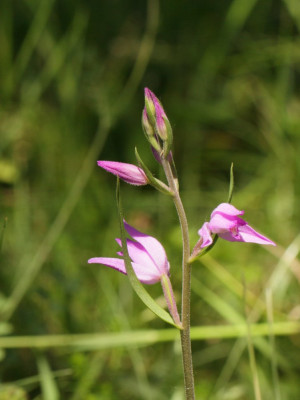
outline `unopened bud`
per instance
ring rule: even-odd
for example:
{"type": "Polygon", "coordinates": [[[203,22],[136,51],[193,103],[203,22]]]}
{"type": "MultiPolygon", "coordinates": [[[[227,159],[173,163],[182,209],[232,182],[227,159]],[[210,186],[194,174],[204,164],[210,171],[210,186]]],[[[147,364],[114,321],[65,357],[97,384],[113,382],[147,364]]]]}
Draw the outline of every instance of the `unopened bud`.
{"type": "Polygon", "coordinates": [[[113,174],[117,176],[121,179],[130,184],[139,186],[148,184],[149,182],[145,173],[142,169],[135,165],[126,163],[111,161],[106,161],[100,160],[102,161],[97,161],[98,166],[113,174]]]}
{"type": "Polygon", "coordinates": [[[147,88],[144,89],[145,97],[145,107],[148,119],[150,123],[154,128],[156,120],[155,116],[156,114],[155,106],[155,102],[158,102],[158,100],[154,94],[147,88]]]}
{"type": "Polygon", "coordinates": [[[156,126],[159,136],[163,141],[167,140],[167,137],[168,135],[166,126],[165,121],[167,119],[163,109],[160,107],[156,106],[155,108],[156,112],[156,126]]]}
{"type": "MultiPolygon", "coordinates": [[[[163,151],[162,156],[167,157],[171,149],[173,138],[172,129],[166,114],[161,104],[155,95],[147,88],[145,88],[145,107],[143,113],[143,122],[144,130],[146,130],[148,139],[150,142],[150,135],[157,134],[157,141],[161,140],[163,145],[163,151]]],[[[155,145],[157,146],[153,146],[157,151],[161,151],[160,146],[155,145]]]]}
{"type": "Polygon", "coordinates": [[[154,149],[158,152],[161,153],[162,149],[158,141],[157,136],[153,127],[150,123],[149,121],[147,112],[145,107],[142,114],[142,125],[144,133],[147,139],[151,145],[153,149],[154,149]]]}

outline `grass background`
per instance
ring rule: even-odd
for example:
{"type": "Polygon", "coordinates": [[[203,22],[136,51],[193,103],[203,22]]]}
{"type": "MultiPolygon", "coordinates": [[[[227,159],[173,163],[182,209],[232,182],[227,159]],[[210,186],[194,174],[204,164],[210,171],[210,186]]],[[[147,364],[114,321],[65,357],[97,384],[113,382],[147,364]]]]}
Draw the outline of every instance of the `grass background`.
{"type": "MultiPolygon", "coordinates": [[[[163,103],[174,129],[174,155],[181,183],[181,192],[189,220],[192,243],[197,240],[197,231],[215,206],[227,198],[230,163],[234,163],[236,185],[233,200],[235,207],[246,210],[246,221],[279,244],[276,249],[250,244],[235,244],[219,241],[213,251],[193,266],[192,325],[201,329],[194,331],[193,346],[197,399],[257,399],[252,388],[253,376],[258,374],[263,399],[298,400],[300,395],[299,374],[299,290],[300,268],[298,257],[300,242],[299,228],[300,118],[299,76],[300,68],[300,4],[295,0],[225,0],[221,2],[109,1],[2,0],[0,4],[0,215],[2,244],[0,256],[1,292],[0,304],[1,318],[1,399],[121,399],[183,399],[180,351],[176,335],[147,311],[132,291],[126,277],[108,269],[85,263],[89,257],[114,256],[117,246],[113,239],[119,235],[115,201],[115,178],[96,167],[97,158],[134,163],[134,145],[157,176],[162,175],[144,139],[140,123],[145,85],[154,91],[163,103]],[[245,315],[254,323],[266,323],[264,332],[253,329],[251,340],[256,356],[254,372],[248,357],[245,315]],[[241,339],[235,328],[236,324],[244,329],[241,339]],[[57,335],[55,341],[43,335],[57,335]],[[83,338],[75,334],[95,334],[83,338]]],[[[127,220],[138,228],[158,238],[165,246],[172,268],[171,280],[180,299],[180,235],[175,212],[169,199],[147,187],[137,188],[122,185],[123,206],[127,220]]],[[[157,300],[163,295],[158,284],[148,289],[157,300]]]]}

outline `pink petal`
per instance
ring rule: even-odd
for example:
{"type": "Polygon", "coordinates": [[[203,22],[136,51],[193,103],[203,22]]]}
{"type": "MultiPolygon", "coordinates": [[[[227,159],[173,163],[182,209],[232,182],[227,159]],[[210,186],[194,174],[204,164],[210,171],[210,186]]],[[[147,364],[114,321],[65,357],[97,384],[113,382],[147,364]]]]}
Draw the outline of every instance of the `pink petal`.
{"type": "Polygon", "coordinates": [[[165,112],[164,111],[160,104],[157,102],[156,101],[155,105],[156,123],[157,131],[159,135],[162,140],[166,140],[167,138],[167,130],[164,118],[166,118],[165,112]]]}
{"type": "Polygon", "coordinates": [[[115,258],[97,257],[96,257],[88,260],[88,263],[96,263],[100,264],[105,265],[119,271],[120,272],[124,274],[126,274],[126,270],[124,260],[115,258]]]}
{"type": "MultiPolygon", "coordinates": [[[[161,273],[159,269],[151,257],[145,249],[140,243],[127,239],[127,247],[129,255],[132,261],[145,267],[145,271],[153,271],[159,278],[161,275],[161,273]]],[[[116,239],[117,243],[121,246],[122,246],[121,240],[120,239],[116,239]]],[[[119,255],[123,255],[120,252],[119,255]]]]}
{"type": "Polygon", "coordinates": [[[211,215],[211,219],[216,213],[221,213],[230,216],[234,216],[243,215],[245,211],[241,211],[237,209],[232,205],[228,203],[222,203],[216,207],[213,211],[211,215]]]}
{"type": "Polygon", "coordinates": [[[203,237],[203,243],[202,247],[205,247],[205,242],[210,243],[210,232],[217,234],[223,239],[234,242],[249,242],[261,244],[276,245],[276,244],[266,237],[257,232],[247,224],[248,223],[238,216],[244,214],[244,212],[237,209],[229,203],[223,203],[214,209],[211,215],[211,219],[209,223],[205,223],[198,233],[203,237]]]}
{"type": "Polygon", "coordinates": [[[273,241],[262,235],[256,231],[251,227],[249,225],[246,225],[239,227],[238,231],[240,236],[244,242],[249,242],[261,244],[277,246],[276,245],[273,241]]]}
{"type": "Polygon", "coordinates": [[[147,99],[147,100],[151,101],[152,99],[152,95],[154,95],[151,91],[151,90],[145,87],[144,90],[144,94],[147,99]]]}
{"type": "Polygon", "coordinates": [[[228,232],[219,234],[220,237],[228,241],[235,242],[245,242],[261,244],[266,245],[271,245],[276,246],[276,244],[272,241],[266,237],[260,234],[247,224],[238,228],[237,235],[235,235],[231,232],[228,232]]]}
{"type": "Polygon", "coordinates": [[[222,214],[221,214],[217,212],[212,216],[210,221],[209,224],[209,228],[212,233],[218,233],[216,234],[224,233],[232,229],[236,226],[237,226],[237,217],[233,217],[222,214]]]}
{"type": "Polygon", "coordinates": [[[160,102],[156,96],[150,89],[146,88],[144,89],[145,97],[148,101],[153,103],[156,113],[159,109],[159,113],[163,116],[167,116],[166,115],[162,106],[161,106],[160,102]]]}
{"type": "Polygon", "coordinates": [[[235,242],[243,242],[243,241],[240,235],[233,235],[233,233],[229,231],[228,232],[220,233],[217,235],[221,238],[228,241],[235,242]]]}
{"type": "Polygon", "coordinates": [[[208,222],[205,222],[198,232],[198,234],[202,237],[203,241],[202,245],[201,243],[201,248],[203,248],[208,246],[212,244],[213,240],[211,236],[211,233],[209,229],[209,225],[208,222]]]}
{"type": "MultiPolygon", "coordinates": [[[[145,267],[135,263],[132,263],[132,266],[138,279],[143,283],[148,284],[152,284],[156,283],[160,281],[160,277],[157,276],[157,273],[152,274],[154,273],[150,270],[151,271],[147,270],[145,272],[145,267]]],[[[104,265],[112,268],[124,274],[126,274],[126,270],[124,260],[114,258],[96,257],[98,258],[93,258],[88,260],[88,263],[96,263],[104,265]]]]}
{"type": "Polygon", "coordinates": [[[111,161],[97,161],[98,166],[115,175],[118,176],[126,182],[135,185],[146,185],[148,182],[147,178],[143,170],[135,165],[126,163],[111,161]]]}
{"type": "Polygon", "coordinates": [[[165,251],[163,247],[160,242],[153,237],[140,232],[132,227],[124,221],[124,225],[126,230],[131,237],[142,245],[145,249],[151,258],[153,262],[159,270],[161,274],[168,274],[169,270],[169,265],[165,251]]]}
{"type": "Polygon", "coordinates": [[[133,262],[132,265],[133,268],[139,281],[146,284],[154,284],[160,281],[161,280],[161,276],[160,275],[158,276],[157,272],[154,270],[145,270],[144,266],[137,264],[133,262]]]}

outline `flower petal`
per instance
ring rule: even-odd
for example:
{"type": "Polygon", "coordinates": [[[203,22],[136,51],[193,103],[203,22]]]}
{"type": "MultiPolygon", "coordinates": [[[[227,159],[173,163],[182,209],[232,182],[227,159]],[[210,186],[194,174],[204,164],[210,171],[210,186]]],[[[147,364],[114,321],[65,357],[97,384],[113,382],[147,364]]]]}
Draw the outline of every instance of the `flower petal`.
{"type": "Polygon", "coordinates": [[[150,89],[146,88],[144,88],[145,98],[145,102],[146,100],[151,107],[151,110],[155,111],[156,116],[158,112],[159,113],[161,117],[166,116],[165,112],[160,102],[156,96],[150,89]]]}
{"type": "Polygon", "coordinates": [[[221,213],[215,213],[211,218],[210,222],[208,223],[210,231],[213,233],[217,233],[218,234],[223,233],[229,231],[237,226],[237,217],[228,216],[221,213]]]}
{"type": "Polygon", "coordinates": [[[246,225],[239,227],[238,231],[240,236],[244,242],[249,242],[261,244],[277,246],[276,245],[273,241],[262,235],[256,231],[251,227],[249,225],[246,225]]]}
{"type": "Polygon", "coordinates": [[[208,246],[212,244],[213,240],[211,236],[211,233],[209,227],[209,223],[207,222],[205,222],[198,232],[198,234],[202,237],[203,243],[201,244],[201,248],[207,247],[208,246]]]}
{"type": "Polygon", "coordinates": [[[146,284],[154,284],[160,281],[161,280],[161,276],[157,274],[157,271],[153,270],[145,270],[145,267],[139,264],[137,264],[133,262],[132,265],[133,268],[139,281],[146,284]]]}
{"type": "MultiPolygon", "coordinates": [[[[160,281],[160,276],[158,276],[155,270],[145,270],[145,267],[135,263],[132,263],[132,266],[138,279],[143,283],[148,284],[152,284],[156,283],[160,281]]],[[[96,263],[104,265],[112,268],[126,275],[125,261],[121,259],[113,258],[97,257],[88,260],[88,263],[96,263]]]]}
{"type": "MultiPolygon", "coordinates": [[[[145,249],[140,243],[127,239],[127,247],[129,255],[132,261],[145,267],[145,271],[147,270],[155,272],[156,271],[157,276],[161,276],[161,272],[153,261],[153,260],[145,249]]],[[[121,239],[116,238],[116,240],[119,245],[122,246],[122,244],[121,239]]],[[[119,255],[123,255],[120,251],[119,255]]]]}
{"type": "Polygon", "coordinates": [[[111,161],[97,161],[98,166],[115,175],[118,176],[126,182],[135,185],[146,185],[148,182],[147,178],[143,170],[135,165],[126,163],[111,161]]]}
{"type": "Polygon", "coordinates": [[[124,260],[116,258],[96,257],[88,260],[88,263],[96,263],[104,265],[112,268],[124,274],[126,274],[126,270],[124,260]]]}
{"type": "Polygon", "coordinates": [[[272,241],[266,237],[257,232],[251,227],[247,224],[239,227],[236,235],[230,232],[222,233],[219,234],[220,237],[228,241],[235,242],[245,242],[261,244],[266,245],[271,245],[276,246],[276,244],[272,241]]]}
{"type": "Polygon", "coordinates": [[[168,274],[170,266],[169,265],[165,251],[163,247],[159,241],[153,237],[145,234],[135,229],[128,224],[124,220],[124,226],[129,235],[143,246],[153,261],[153,262],[157,267],[161,274],[168,274]]]}
{"type": "Polygon", "coordinates": [[[233,233],[229,231],[228,232],[218,233],[218,236],[223,239],[228,241],[235,242],[244,242],[244,241],[240,235],[233,235],[233,233]]]}
{"type": "Polygon", "coordinates": [[[216,213],[221,213],[230,216],[234,216],[243,215],[245,211],[241,211],[237,209],[232,205],[228,203],[221,203],[214,209],[211,215],[211,219],[216,213]]]}

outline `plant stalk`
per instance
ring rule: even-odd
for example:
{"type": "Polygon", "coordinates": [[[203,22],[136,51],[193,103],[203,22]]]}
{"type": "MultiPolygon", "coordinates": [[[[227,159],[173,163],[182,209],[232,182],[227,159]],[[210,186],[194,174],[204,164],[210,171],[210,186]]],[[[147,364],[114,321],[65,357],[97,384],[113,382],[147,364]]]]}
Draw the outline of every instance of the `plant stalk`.
{"type": "Polygon", "coordinates": [[[190,246],[189,239],[188,224],[185,212],[177,186],[174,179],[169,161],[165,159],[162,159],[162,165],[169,185],[174,194],[173,199],[177,212],[181,227],[183,248],[182,265],[182,291],[181,314],[181,320],[183,329],[180,331],[181,337],[182,358],[183,362],[184,380],[185,392],[186,400],[195,400],[194,380],[191,345],[190,332],[190,305],[191,283],[191,266],[188,261],[190,256],[190,246]]]}

